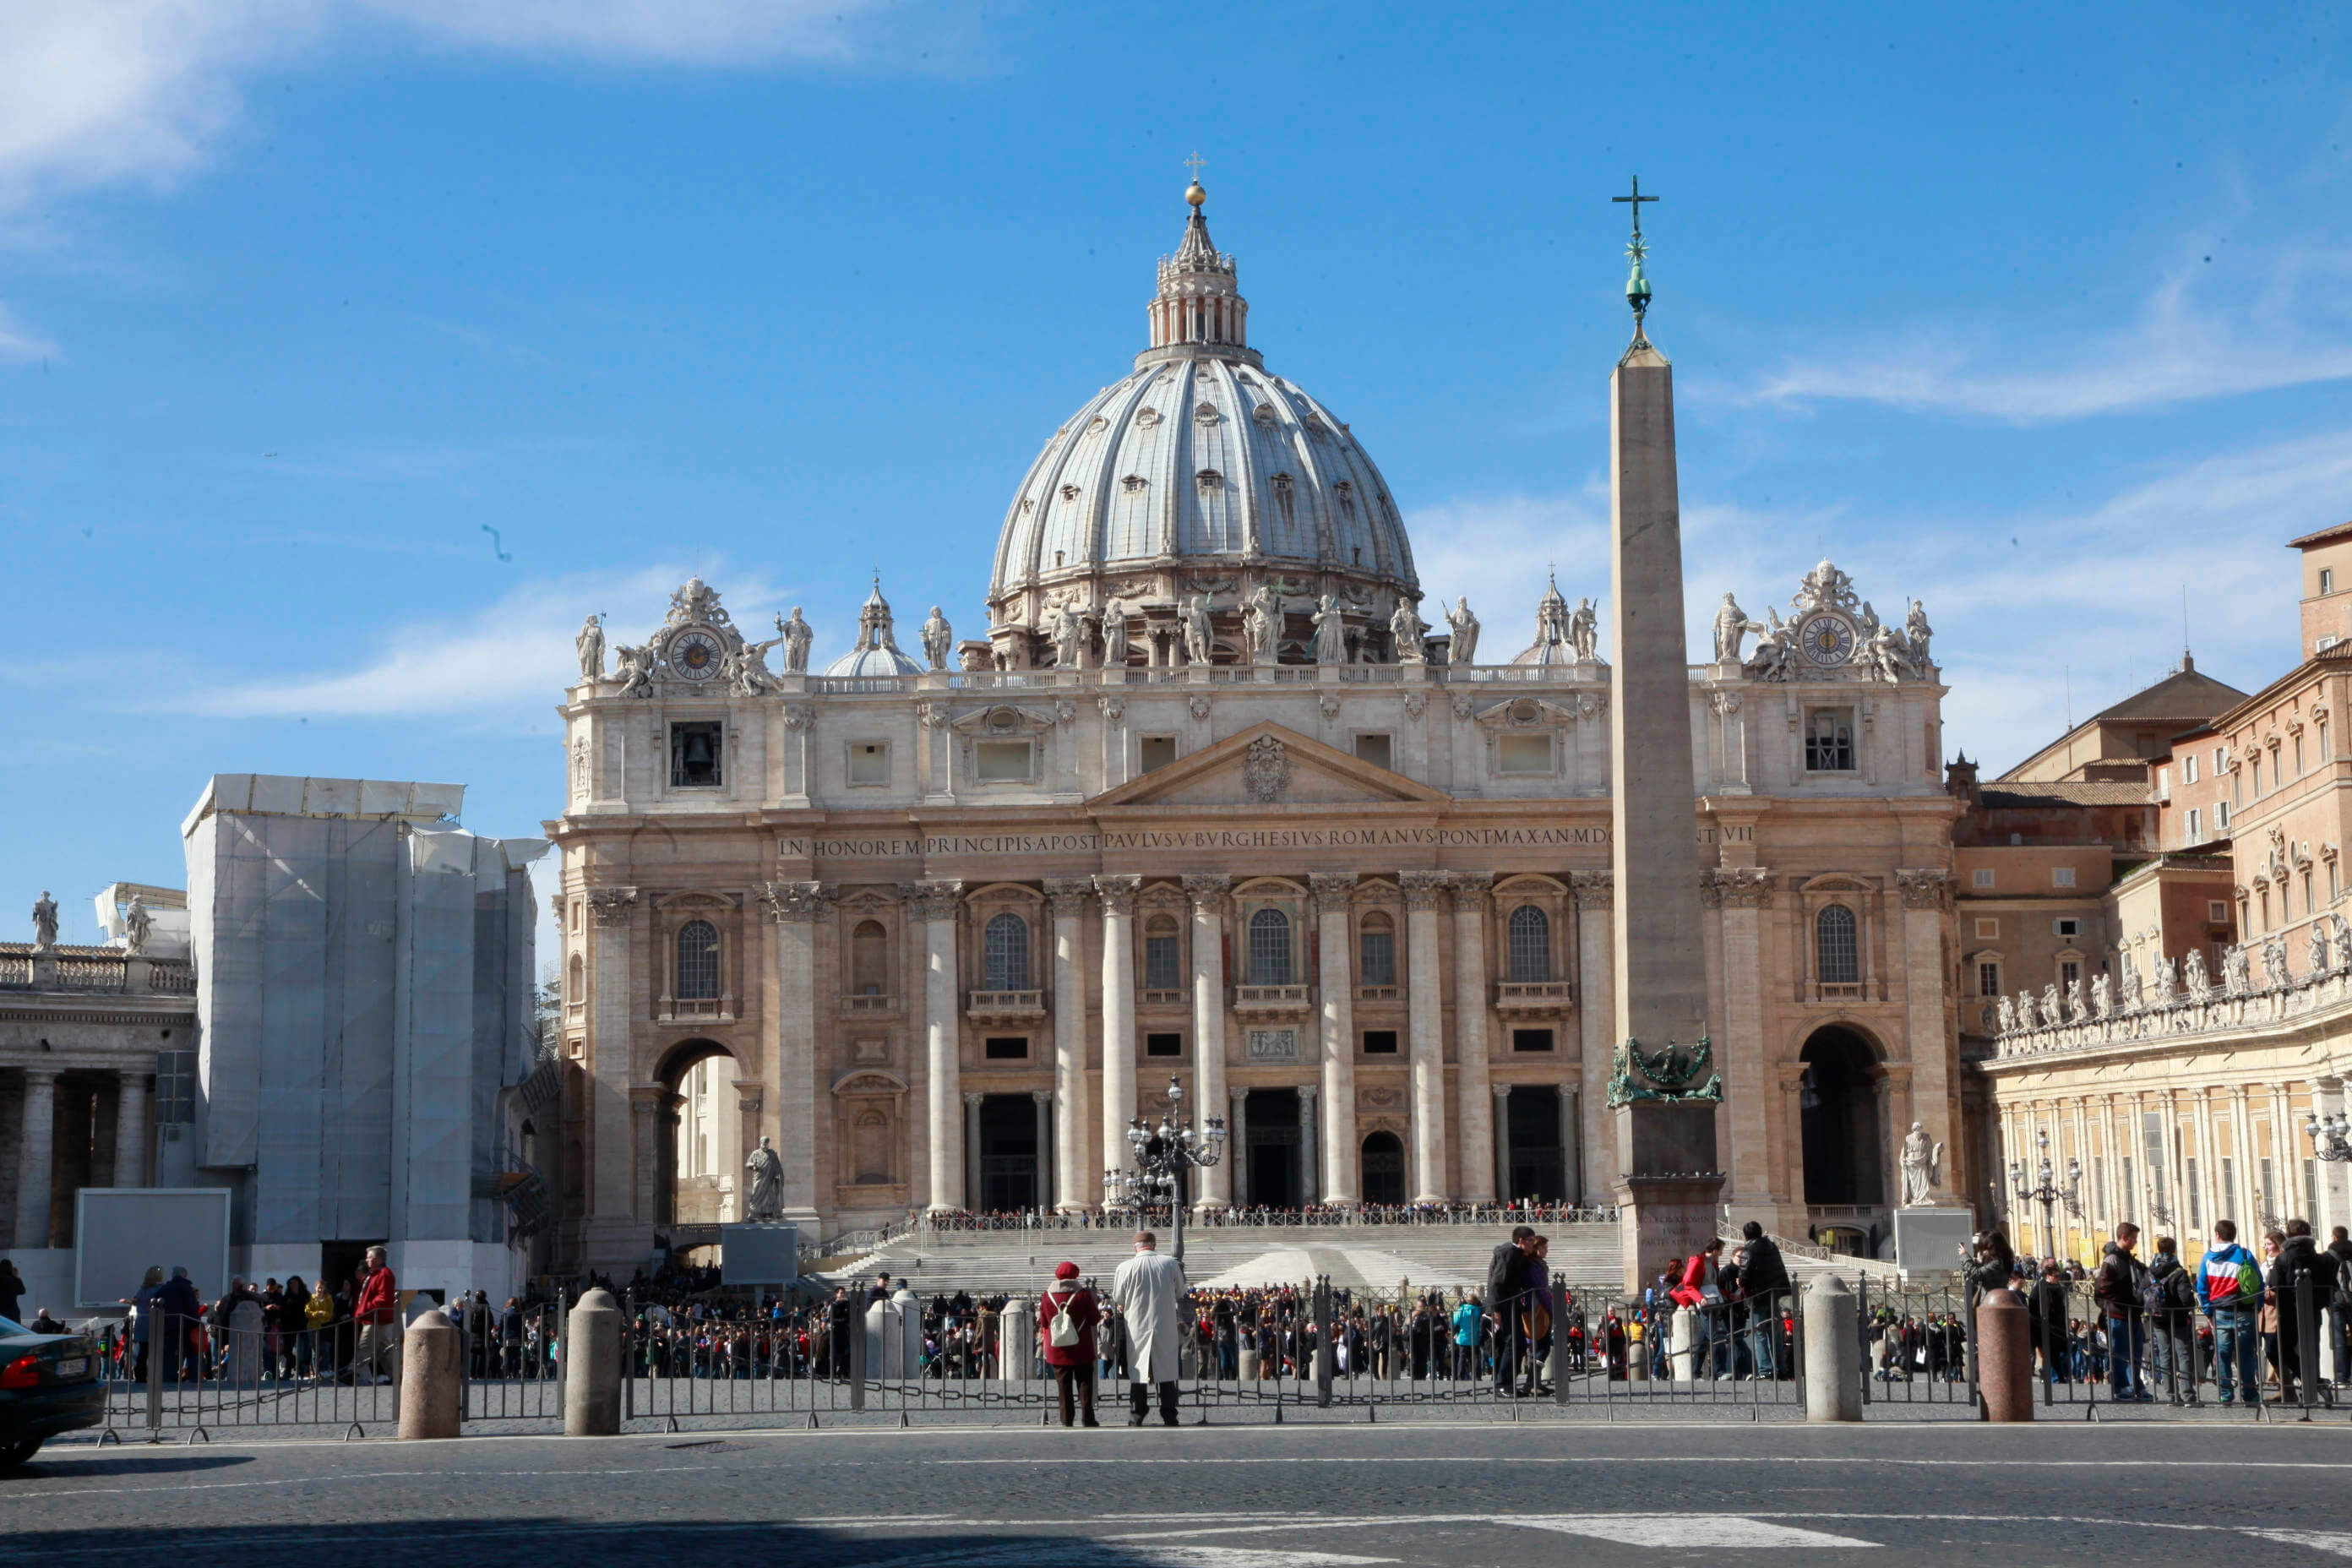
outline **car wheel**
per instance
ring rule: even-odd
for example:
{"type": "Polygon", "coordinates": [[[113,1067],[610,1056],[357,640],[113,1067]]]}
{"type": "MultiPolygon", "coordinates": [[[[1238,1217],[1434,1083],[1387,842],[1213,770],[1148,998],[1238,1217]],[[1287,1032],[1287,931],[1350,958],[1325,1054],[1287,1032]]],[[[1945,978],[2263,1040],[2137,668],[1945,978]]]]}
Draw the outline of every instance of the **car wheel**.
{"type": "Polygon", "coordinates": [[[0,1474],[15,1469],[32,1459],[41,1447],[44,1439],[37,1437],[19,1441],[12,1445],[0,1446],[0,1474]]]}

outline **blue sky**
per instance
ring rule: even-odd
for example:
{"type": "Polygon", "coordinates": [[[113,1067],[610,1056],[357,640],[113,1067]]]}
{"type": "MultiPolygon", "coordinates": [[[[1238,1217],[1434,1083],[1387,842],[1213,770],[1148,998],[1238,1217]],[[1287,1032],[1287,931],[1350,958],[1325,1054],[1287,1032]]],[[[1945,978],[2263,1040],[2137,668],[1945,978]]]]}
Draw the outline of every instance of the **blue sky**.
{"type": "Polygon", "coordinates": [[[1428,593],[1471,597],[1497,647],[1528,637],[1547,562],[1570,595],[1605,593],[1605,375],[1624,338],[1622,190],[1634,171],[1652,192],[1653,335],[1677,363],[1690,593],[1761,611],[1826,551],[1883,610],[1919,595],[1937,626],[1952,744],[2005,766],[2076,717],[2160,676],[2179,656],[2185,584],[2199,668],[2251,688],[2294,658],[2292,536],[2352,514],[2352,44],[2342,7],[1310,6],[899,5],[741,0],[17,0],[0,12],[0,556],[14,657],[0,668],[0,931],[46,886],[89,940],[89,893],[113,878],[180,882],[179,821],[214,771],[458,780],[477,830],[530,834],[561,800],[555,706],[584,611],[634,639],[688,572],[719,585],[740,619],[805,604],[824,658],[847,640],[871,565],[903,616],[936,603],[972,632],[1004,505],[1044,438],[1141,347],[1154,260],[1180,237],[1185,154],[1202,153],[1213,236],[1239,258],[1254,344],[1353,425],[1405,510],[1428,593]]]}

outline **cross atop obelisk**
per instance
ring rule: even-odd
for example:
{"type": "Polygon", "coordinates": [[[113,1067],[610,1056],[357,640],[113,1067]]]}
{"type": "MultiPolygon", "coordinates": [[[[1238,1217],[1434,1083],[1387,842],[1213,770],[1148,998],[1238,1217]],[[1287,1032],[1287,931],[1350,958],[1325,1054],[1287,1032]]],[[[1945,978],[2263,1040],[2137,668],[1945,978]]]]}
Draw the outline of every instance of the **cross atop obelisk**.
{"type": "MultiPolygon", "coordinates": [[[[1637,221],[1627,298],[1635,313],[1636,335],[1612,374],[1612,747],[1615,1052],[1609,1100],[1613,1113],[1626,1288],[1641,1289],[1669,1259],[1686,1258],[1713,1235],[1721,1186],[1714,1127],[1721,1085],[1712,1058],[1701,899],[1671,365],[1640,331],[1649,295],[1637,221]]],[[[1648,201],[1636,187],[1627,203],[1648,201]]]]}
{"type": "Polygon", "coordinates": [[[1643,331],[1644,318],[1651,300],[1652,290],[1643,268],[1648,248],[1641,232],[1639,206],[1645,202],[1654,203],[1661,199],[1654,195],[1643,195],[1639,189],[1638,174],[1632,177],[1632,195],[1612,197],[1612,202],[1630,204],[1633,217],[1631,240],[1627,251],[1632,266],[1626,287],[1626,297],[1635,317],[1634,343],[1639,344],[1646,342],[1643,331]]]}

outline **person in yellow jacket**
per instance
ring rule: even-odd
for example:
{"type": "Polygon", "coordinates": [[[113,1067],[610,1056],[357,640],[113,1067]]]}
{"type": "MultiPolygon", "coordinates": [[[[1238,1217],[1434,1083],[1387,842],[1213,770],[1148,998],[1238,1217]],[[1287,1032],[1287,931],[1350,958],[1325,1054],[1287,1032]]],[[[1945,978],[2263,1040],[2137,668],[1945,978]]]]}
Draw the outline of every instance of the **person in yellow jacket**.
{"type": "Polygon", "coordinates": [[[305,1363],[314,1364],[317,1375],[329,1378],[334,1374],[336,1359],[332,1331],[336,1306],[334,1295],[322,1280],[318,1288],[311,1291],[305,1310],[302,1357],[305,1363]]]}

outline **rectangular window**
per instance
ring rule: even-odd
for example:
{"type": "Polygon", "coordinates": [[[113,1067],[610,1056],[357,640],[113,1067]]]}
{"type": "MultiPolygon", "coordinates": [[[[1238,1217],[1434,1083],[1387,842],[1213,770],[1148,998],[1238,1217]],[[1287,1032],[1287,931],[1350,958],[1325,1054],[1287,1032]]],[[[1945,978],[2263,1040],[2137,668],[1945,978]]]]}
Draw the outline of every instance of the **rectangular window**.
{"type": "Polygon", "coordinates": [[[2328,739],[2328,724],[2326,720],[2323,719],[2317,721],[2315,727],[2316,748],[2318,759],[2323,764],[2331,759],[2328,739]]]}
{"type": "Polygon", "coordinates": [[[2273,1161],[2266,1158],[2259,1161],[2260,1196],[2263,1217],[2285,1217],[2278,1215],[2275,1194],[2273,1161]]]}
{"type": "Polygon", "coordinates": [[[2313,899],[2313,875],[2307,870],[2301,874],[2301,888],[2305,910],[2307,916],[2316,912],[2316,907],[2313,899]]]}
{"type": "Polygon", "coordinates": [[[1978,965],[1979,995],[1988,998],[1997,998],[2001,994],[1999,963],[1992,961],[1980,961],[1978,965]]]}
{"type": "Polygon", "coordinates": [[[2303,1163],[2305,1180],[2304,1184],[2305,1213],[2305,1217],[2316,1215],[2319,1210],[2318,1182],[2316,1161],[2305,1159],[2303,1163]]]}
{"type": "Polygon", "coordinates": [[[2185,815],[2185,825],[2184,844],[2194,845],[2201,840],[2201,828],[2200,811],[2197,808],[2189,808],[2185,815]]]}
{"type": "Polygon", "coordinates": [[[197,1052],[194,1050],[159,1050],[156,1058],[157,1080],[153,1104],[155,1121],[160,1125],[182,1125],[193,1122],[196,1089],[197,1052]]]}
{"type": "Polygon", "coordinates": [[[975,773],[980,783],[1025,783],[1032,777],[1034,743],[1026,740],[978,741],[973,747],[975,773]]]}
{"type": "Polygon", "coordinates": [[[1971,888],[1981,889],[1993,888],[1995,884],[1995,871],[1990,868],[1978,868],[1971,870],[1971,888]]]}
{"type": "Polygon", "coordinates": [[[2201,1233],[2204,1226],[2201,1201],[2202,1196],[2199,1180],[2199,1163],[2194,1157],[2187,1161],[2186,1192],[2189,1226],[2191,1233],[2201,1233]]]}
{"type": "Polygon", "coordinates": [[[2121,1162],[2122,1184],[2116,1217],[2120,1220],[2137,1220],[2139,1199],[2135,1175],[2134,1160],[2126,1155],[2121,1162]]]}
{"type": "Polygon", "coordinates": [[[2216,1196],[2217,1217],[2232,1217],[2238,1205],[2238,1196],[2235,1187],[2234,1159],[2224,1156],[2221,1160],[2221,1185],[2216,1196]]]}
{"type": "Polygon", "coordinates": [[[1145,1042],[1145,1054],[1147,1058],[1175,1058],[1182,1055],[1182,1036],[1178,1033],[1147,1033],[1145,1042]]]}
{"type": "Polygon", "coordinates": [[[2294,762],[2296,776],[2300,776],[2305,770],[2304,742],[2301,733],[2297,732],[2293,737],[2294,762]]]}
{"type": "Polygon", "coordinates": [[[1999,919],[1979,917],[1974,921],[1974,932],[1977,940],[1994,940],[2000,936],[1999,919]]]}
{"type": "Polygon", "coordinates": [[[1398,1034],[1393,1030],[1368,1030],[1363,1032],[1361,1043],[1362,1052],[1367,1055],[1399,1055],[1398,1034]]]}
{"type": "Polygon", "coordinates": [[[2059,975],[2062,993],[2079,983],[2081,976],[2081,965],[2076,960],[2063,960],[2059,963],[2059,975]]]}
{"type": "Polygon", "coordinates": [[[2075,868],[2071,867],[2053,867],[2052,871],[2052,887],[2056,888],[2071,888],[2075,886],[2075,868]]]}
{"type": "Polygon", "coordinates": [[[2158,768],[2157,793],[2159,800],[2168,800],[2170,792],[2170,769],[2167,767],[2158,768]]]}
{"type": "Polygon", "coordinates": [[[1497,771],[1504,774],[1549,774],[1552,770],[1552,743],[1549,735],[1506,735],[1497,739],[1497,771]]]}
{"type": "Polygon", "coordinates": [[[1177,737],[1171,735],[1148,735],[1141,737],[1139,743],[1139,763],[1141,771],[1147,773],[1170,764],[1177,759],[1177,737]]]}
{"type": "Polygon", "coordinates": [[[887,785],[888,780],[887,748],[885,742],[854,742],[849,746],[847,761],[847,783],[853,786],[872,785],[887,785]]]}
{"type": "Polygon", "coordinates": [[[670,729],[671,787],[713,787],[721,784],[721,751],[723,725],[718,721],[672,722],[670,729]]]}
{"type": "Polygon", "coordinates": [[[2332,568],[2322,567],[2318,572],[2319,584],[2318,591],[2320,595],[2326,595],[2333,592],[2332,568]]]}
{"type": "Polygon", "coordinates": [[[2080,933],[2080,921],[2077,918],[2065,917],[2054,919],[2053,924],[2054,936],[2063,939],[2076,939],[2080,933]]]}
{"type": "Polygon", "coordinates": [[[2231,825],[2231,806],[2230,801],[2217,801],[2215,805],[2215,825],[2218,831],[2227,831],[2231,825]]]}
{"type": "Polygon", "coordinates": [[[1391,986],[1395,984],[1394,940],[1393,932],[1389,931],[1364,931],[1360,937],[1360,984],[1368,986],[1391,986]]]}
{"type": "Polygon", "coordinates": [[[1166,991],[1179,989],[1182,984],[1180,969],[1179,938],[1172,934],[1147,935],[1145,942],[1145,989],[1166,991]]]}
{"type": "Polygon", "coordinates": [[[2197,782],[2199,777],[2199,760],[2194,753],[2185,754],[2182,760],[2182,778],[2184,784],[2193,784],[2197,782]]]}
{"type": "Polygon", "coordinates": [[[2261,798],[2263,793],[2261,753],[2257,752],[2250,758],[2249,768],[2252,793],[2257,799],[2261,798]]]}
{"type": "Polygon", "coordinates": [[[1353,739],[1354,754],[1358,759],[1385,770],[1393,768],[1391,737],[1386,733],[1359,733],[1353,739]]]}
{"type": "Polygon", "coordinates": [[[2328,897],[2331,905],[2340,896],[2338,863],[2333,859],[2326,861],[2327,888],[2328,897]]]}
{"type": "Polygon", "coordinates": [[[1512,1032],[1512,1047],[1515,1053],[1550,1053],[1554,1047],[1554,1034],[1550,1028],[1515,1028],[1512,1032]]]}
{"type": "Polygon", "coordinates": [[[990,1060],[1026,1060],[1029,1054],[1029,1040],[1024,1037],[987,1037],[984,1042],[984,1058],[990,1060]]]}
{"type": "Polygon", "coordinates": [[[1808,714],[1805,731],[1805,767],[1808,772],[1849,772],[1854,770],[1853,729],[1853,710],[1850,708],[1815,709],[1808,714]]]}
{"type": "Polygon", "coordinates": [[[2208,920],[2213,923],[2226,923],[2231,918],[2227,900],[2212,900],[2208,903],[2208,920]]]}

